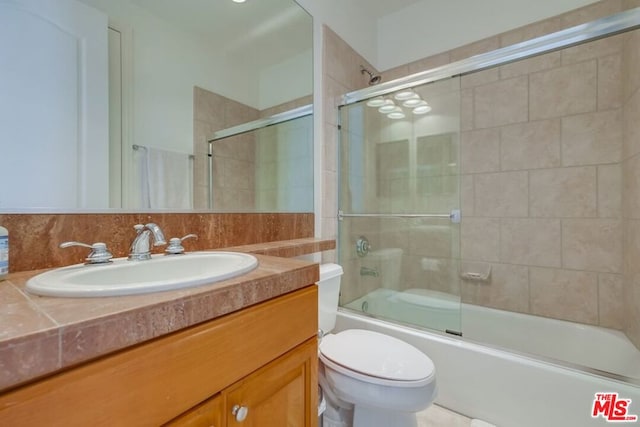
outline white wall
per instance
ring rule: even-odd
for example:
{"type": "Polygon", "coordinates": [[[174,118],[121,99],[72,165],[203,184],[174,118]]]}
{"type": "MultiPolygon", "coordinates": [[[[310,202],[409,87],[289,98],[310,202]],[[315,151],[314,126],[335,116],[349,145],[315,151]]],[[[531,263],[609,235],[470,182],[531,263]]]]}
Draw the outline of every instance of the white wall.
{"type": "Polygon", "coordinates": [[[376,66],[382,71],[464,45],[476,41],[590,4],[595,0],[555,0],[549,1],[513,0],[487,0],[479,1],[457,0],[423,0],[382,18],[378,22],[378,52],[376,66]]]}
{"type": "Polygon", "coordinates": [[[540,1],[522,0],[422,0],[383,17],[371,16],[373,7],[366,7],[360,0],[297,0],[312,16],[326,24],[378,70],[383,71],[528,24],[578,8],[597,0],[544,0],[540,1]]]}

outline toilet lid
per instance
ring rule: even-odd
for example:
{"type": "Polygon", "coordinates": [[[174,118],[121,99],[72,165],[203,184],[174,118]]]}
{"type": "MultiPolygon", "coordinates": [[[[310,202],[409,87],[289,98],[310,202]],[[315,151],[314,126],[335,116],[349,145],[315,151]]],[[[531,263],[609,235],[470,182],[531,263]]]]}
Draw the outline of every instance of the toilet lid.
{"type": "Polygon", "coordinates": [[[367,330],[352,329],[343,331],[337,334],[330,334],[323,337],[320,347],[321,356],[350,370],[372,377],[396,381],[423,381],[433,376],[435,368],[432,361],[424,354],[410,344],[390,336],[367,330]]]}

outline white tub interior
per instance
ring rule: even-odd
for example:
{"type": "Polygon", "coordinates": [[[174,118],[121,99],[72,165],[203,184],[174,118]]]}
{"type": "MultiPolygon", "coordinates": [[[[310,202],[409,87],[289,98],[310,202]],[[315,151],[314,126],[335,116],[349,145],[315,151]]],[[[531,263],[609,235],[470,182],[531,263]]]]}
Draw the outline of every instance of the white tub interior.
{"type": "Polygon", "coordinates": [[[459,297],[439,292],[414,289],[399,292],[389,289],[378,289],[344,306],[348,308],[365,312],[383,318],[391,319],[441,331],[450,330],[462,332],[465,339],[526,354],[542,356],[548,358],[631,378],[640,379],[640,352],[622,332],[604,328],[466,304],[460,304],[459,297]]]}
{"type": "Polygon", "coordinates": [[[535,427],[546,426],[583,427],[611,425],[601,417],[593,418],[591,412],[596,393],[617,392],[621,398],[632,399],[628,414],[640,415],[640,387],[558,365],[464,341],[444,335],[392,324],[349,311],[339,310],[336,331],[359,328],[382,332],[406,341],[427,354],[434,362],[439,389],[436,403],[472,418],[480,418],[501,427],[535,427]]]}

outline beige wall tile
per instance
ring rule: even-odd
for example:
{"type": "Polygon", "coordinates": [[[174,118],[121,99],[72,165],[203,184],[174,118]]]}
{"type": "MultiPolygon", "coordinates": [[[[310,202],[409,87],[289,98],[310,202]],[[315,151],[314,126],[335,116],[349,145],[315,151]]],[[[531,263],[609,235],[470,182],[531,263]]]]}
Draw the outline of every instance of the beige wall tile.
{"type": "Polygon", "coordinates": [[[603,218],[622,218],[622,168],[620,164],[613,165],[606,165],[598,166],[597,170],[598,178],[598,217],[603,218]]]}
{"type": "Polygon", "coordinates": [[[382,78],[382,82],[386,82],[412,74],[409,70],[409,64],[405,64],[400,66],[390,69],[380,73],[382,78]]]}
{"type": "Polygon", "coordinates": [[[528,214],[528,172],[502,172],[500,173],[494,173],[480,174],[475,176],[475,212],[476,216],[506,217],[526,217],[528,214]]]}
{"type": "Polygon", "coordinates": [[[543,168],[551,168],[560,166],[560,121],[556,119],[510,125],[501,128],[501,164],[502,170],[519,170],[543,168]]]}
{"type": "Polygon", "coordinates": [[[598,288],[597,273],[543,268],[530,268],[530,276],[531,310],[532,314],[590,324],[598,324],[598,288]]]}
{"type": "Polygon", "coordinates": [[[626,218],[636,219],[640,218],[640,154],[639,154],[629,159],[624,161],[622,165],[623,181],[623,216],[626,218]]]}
{"type": "Polygon", "coordinates": [[[505,47],[528,40],[558,31],[564,28],[560,17],[551,17],[551,18],[541,21],[519,28],[507,32],[500,35],[500,41],[501,47],[505,47]]]}
{"type": "Polygon", "coordinates": [[[640,88],[640,75],[637,71],[640,67],[640,30],[636,30],[627,34],[627,36],[624,40],[623,45],[622,67],[623,97],[623,102],[627,100],[634,92],[640,88]]]}
{"type": "Polygon", "coordinates": [[[622,142],[622,115],[620,110],[612,110],[578,115],[562,118],[562,166],[589,165],[611,163],[616,163],[621,160],[622,142]]]}
{"type": "Polygon", "coordinates": [[[500,220],[493,218],[481,218],[465,217],[461,223],[460,236],[461,254],[462,260],[487,261],[500,261],[500,220]]]}
{"type": "Polygon", "coordinates": [[[509,263],[535,266],[556,267],[561,267],[561,221],[556,219],[543,219],[526,218],[522,219],[502,219],[500,233],[500,257],[501,261],[509,263]]]}
{"type": "Polygon", "coordinates": [[[595,217],[597,213],[597,175],[595,167],[576,167],[572,168],[551,169],[531,171],[529,179],[529,192],[530,214],[534,217],[595,217]]]}
{"type": "Polygon", "coordinates": [[[489,69],[478,71],[468,74],[462,76],[460,84],[462,88],[470,88],[483,85],[490,83],[495,82],[500,79],[499,72],[499,68],[495,67],[489,69]]]}
{"type": "Polygon", "coordinates": [[[581,62],[591,59],[602,58],[614,54],[619,54],[622,49],[623,34],[609,37],[563,49],[562,50],[562,64],[565,65],[581,62]]]}
{"type": "Polygon", "coordinates": [[[597,62],[593,60],[572,65],[568,65],[563,67],[531,74],[529,80],[530,121],[596,111],[597,87],[596,83],[597,75],[597,62]]]}
{"type": "Polygon", "coordinates": [[[628,100],[624,105],[623,114],[623,159],[625,159],[640,153],[640,120],[637,119],[640,117],[640,90],[637,90],[628,100]]]}
{"type": "Polygon", "coordinates": [[[599,325],[603,327],[611,328],[620,330],[624,329],[625,314],[624,311],[624,286],[622,274],[608,274],[600,273],[598,277],[598,297],[599,319],[599,325]]]}
{"type": "Polygon", "coordinates": [[[622,0],[602,0],[572,11],[566,13],[560,16],[562,20],[563,26],[565,28],[571,27],[605,17],[618,12],[622,10],[622,0]]]}
{"type": "Polygon", "coordinates": [[[323,177],[323,191],[324,195],[323,198],[322,217],[325,218],[337,217],[337,211],[337,174],[336,172],[328,171],[323,171],[322,175],[323,177]]]}
{"type": "Polygon", "coordinates": [[[622,9],[625,10],[631,9],[633,8],[640,7],[640,0],[622,0],[622,9]]]}
{"type": "Polygon", "coordinates": [[[618,273],[622,273],[622,221],[615,219],[567,219],[562,221],[562,247],[563,267],[578,270],[618,273]]]}
{"type": "Polygon", "coordinates": [[[470,130],[474,128],[474,93],[473,89],[467,89],[460,92],[460,131],[465,131],[470,130]]]}
{"type": "Polygon", "coordinates": [[[417,225],[411,229],[411,238],[409,239],[409,252],[413,255],[421,255],[431,257],[447,258],[452,256],[452,231],[450,226],[442,225],[433,225],[424,224],[417,225]]]}
{"type": "Polygon", "coordinates": [[[475,55],[492,51],[498,49],[500,46],[500,41],[499,37],[495,36],[475,42],[466,45],[452,50],[450,52],[450,61],[454,62],[468,58],[475,55]]]}
{"type": "MultiPolygon", "coordinates": [[[[529,313],[529,288],[528,267],[515,265],[492,263],[490,279],[488,282],[478,282],[462,280],[462,288],[463,301],[479,305],[510,311],[529,313]]],[[[479,272],[484,273],[488,267],[485,263],[463,263],[461,271],[479,272]]]]}
{"type": "Polygon", "coordinates": [[[625,332],[636,346],[640,346],[640,264],[637,259],[640,259],[640,220],[625,220],[624,253],[624,273],[623,277],[624,285],[624,304],[625,326],[625,332]]]}
{"type": "Polygon", "coordinates": [[[504,80],[494,83],[474,88],[474,124],[476,128],[486,128],[527,121],[529,113],[529,86],[527,76],[504,80]]]}
{"type": "Polygon", "coordinates": [[[474,216],[475,212],[475,202],[474,175],[460,175],[460,208],[463,216],[474,216]]]}
{"type": "Polygon", "coordinates": [[[336,126],[329,124],[325,124],[324,127],[323,150],[323,169],[329,171],[337,172],[338,168],[338,154],[337,156],[339,134],[336,126]]]}
{"type": "Polygon", "coordinates": [[[408,64],[408,74],[412,74],[424,71],[430,70],[437,67],[449,64],[451,61],[449,52],[444,52],[416,61],[412,62],[408,64]]]}
{"type": "Polygon", "coordinates": [[[530,58],[513,62],[499,67],[500,71],[500,78],[505,79],[519,76],[558,67],[561,65],[561,52],[553,52],[530,58]]]}
{"type": "Polygon", "coordinates": [[[598,59],[598,95],[597,106],[598,110],[603,110],[617,108],[621,107],[623,95],[622,92],[623,88],[622,79],[622,54],[616,54],[598,59]]]}
{"type": "Polygon", "coordinates": [[[486,129],[462,132],[461,137],[461,173],[495,172],[500,170],[500,130],[496,128],[492,129],[486,129]]]}

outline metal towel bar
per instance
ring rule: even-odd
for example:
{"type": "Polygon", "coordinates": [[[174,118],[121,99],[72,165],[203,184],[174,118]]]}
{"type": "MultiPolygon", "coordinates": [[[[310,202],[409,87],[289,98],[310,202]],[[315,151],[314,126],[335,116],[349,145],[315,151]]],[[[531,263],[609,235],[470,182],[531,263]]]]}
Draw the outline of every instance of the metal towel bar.
{"type": "Polygon", "coordinates": [[[461,213],[459,209],[453,209],[450,213],[446,214],[415,214],[411,213],[403,214],[395,214],[389,213],[385,214],[381,213],[372,213],[350,214],[345,214],[342,210],[338,211],[338,219],[342,220],[347,217],[358,217],[381,218],[402,218],[406,219],[415,218],[441,218],[450,219],[452,223],[460,223],[461,217],[461,213]]]}

